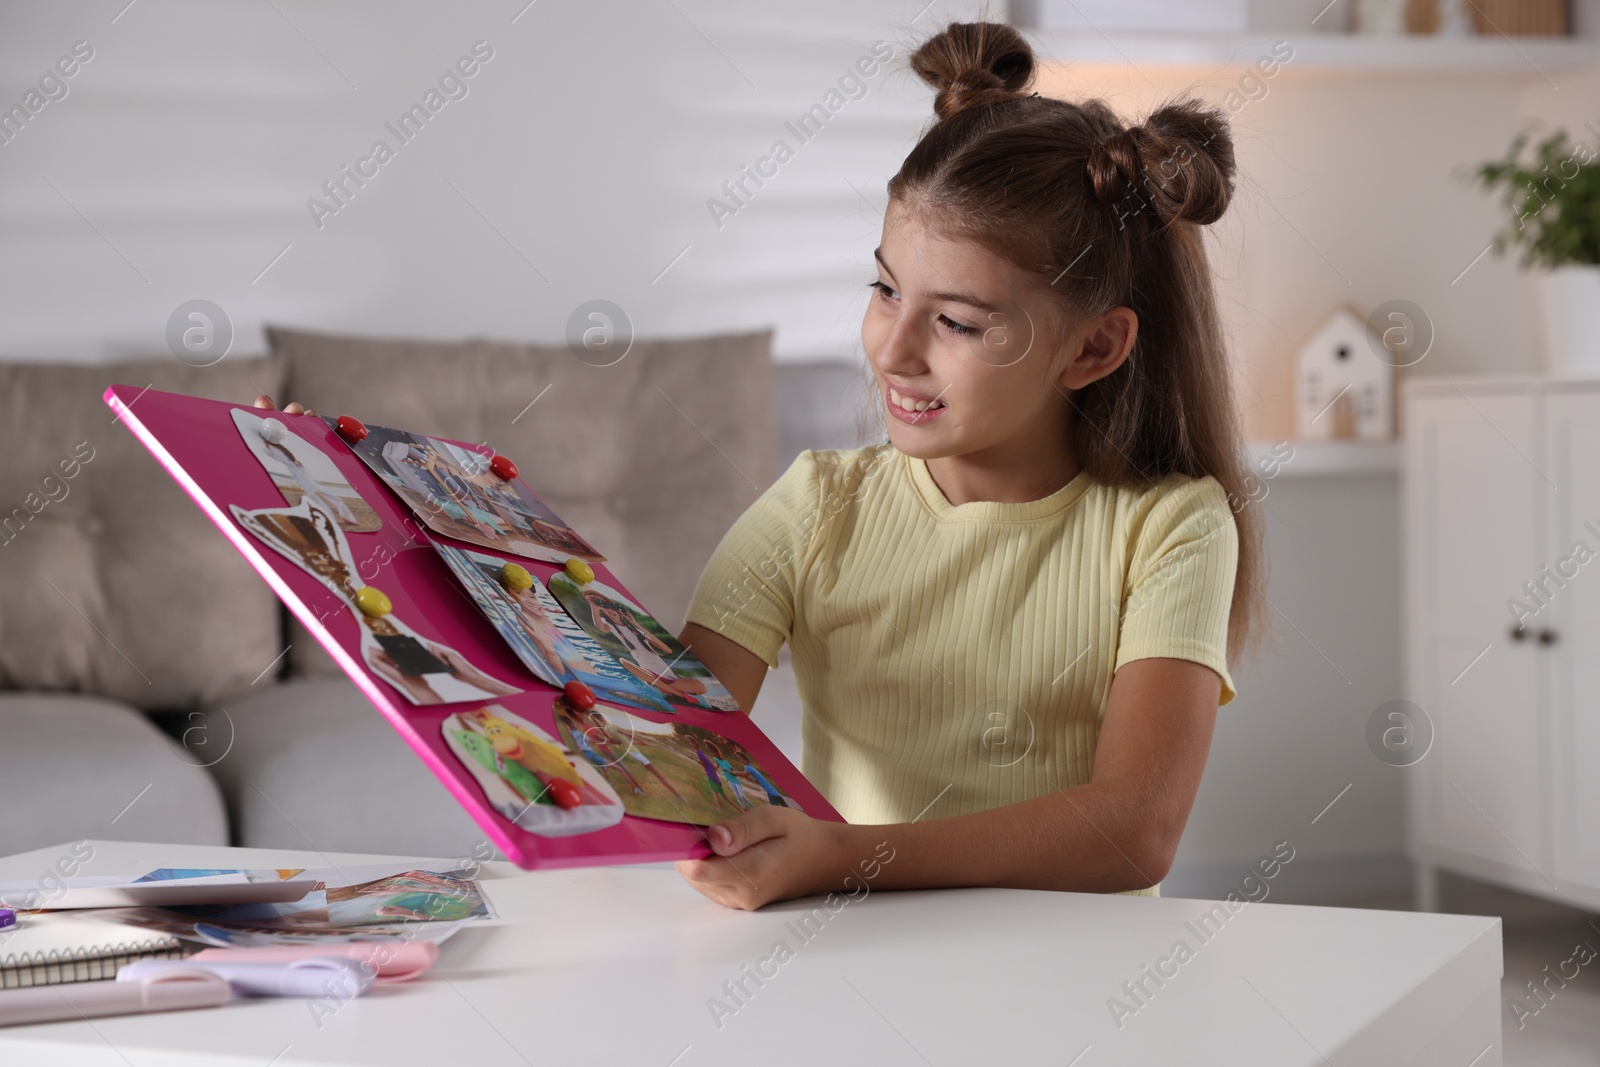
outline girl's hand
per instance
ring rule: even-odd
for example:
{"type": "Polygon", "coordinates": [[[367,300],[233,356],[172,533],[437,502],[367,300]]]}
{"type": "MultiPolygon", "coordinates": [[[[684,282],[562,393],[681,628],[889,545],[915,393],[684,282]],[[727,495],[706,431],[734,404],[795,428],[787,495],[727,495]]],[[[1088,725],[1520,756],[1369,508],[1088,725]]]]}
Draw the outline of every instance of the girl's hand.
{"type": "MultiPolygon", "coordinates": [[[[313,410],[305,409],[300,403],[292,402],[285,405],[283,413],[295,415],[303,414],[312,416],[316,414],[313,410]]],[[[277,410],[275,403],[269,396],[262,394],[255,399],[253,406],[257,408],[269,410],[277,410]]]]}
{"type": "Polygon", "coordinates": [[[854,861],[847,855],[846,824],[820,821],[791,808],[763,806],[708,828],[707,835],[716,857],[677,861],[676,869],[698,892],[727,907],[751,911],[771,902],[841,889],[854,861]]]}

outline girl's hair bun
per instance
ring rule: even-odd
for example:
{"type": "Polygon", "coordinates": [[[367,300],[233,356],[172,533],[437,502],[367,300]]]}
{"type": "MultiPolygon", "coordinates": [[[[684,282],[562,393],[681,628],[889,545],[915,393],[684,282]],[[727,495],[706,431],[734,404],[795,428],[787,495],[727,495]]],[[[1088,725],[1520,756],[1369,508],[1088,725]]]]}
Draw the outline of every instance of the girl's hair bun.
{"type": "Polygon", "coordinates": [[[1142,125],[1129,132],[1136,144],[1143,188],[1159,216],[1166,220],[1209,224],[1223,217],[1233,195],[1236,163],[1229,123],[1220,109],[1206,106],[1191,98],[1166,104],[1148,116],[1142,125]]]}
{"type": "Polygon", "coordinates": [[[1032,48],[1019,32],[1010,26],[992,23],[953,23],[921,45],[912,56],[909,64],[921,79],[938,92],[933,105],[940,122],[966,110],[1022,97],[1036,67],[1032,48]]]}

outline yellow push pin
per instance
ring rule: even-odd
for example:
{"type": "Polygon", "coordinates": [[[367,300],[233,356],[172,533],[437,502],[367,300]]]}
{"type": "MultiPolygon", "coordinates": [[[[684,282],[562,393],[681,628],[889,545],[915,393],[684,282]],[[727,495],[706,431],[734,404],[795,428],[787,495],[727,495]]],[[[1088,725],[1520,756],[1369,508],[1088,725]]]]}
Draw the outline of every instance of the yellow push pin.
{"type": "Polygon", "coordinates": [[[523,567],[513,562],[506,562],[501,569],[501,581],[509,589],[516,591],[528,590],[533,584],[533,579],[530,573],[523,567]]]}
{"type": "Polygon", "coordinates": [[[363,614],[372,617],[382,617],[392,612],[392,606],[388,597],[379,589],[373,586],[366,585],[356,591],[355,600],[356,605],[363,614]]]}
{"type": "Polygon", "coordinates": [[[595,576],[591,567],[584,561],[575,557],[570,557],[565,561],[564,569],[567,575],[577,583],[582,584],[593,581],[595,576]]]}

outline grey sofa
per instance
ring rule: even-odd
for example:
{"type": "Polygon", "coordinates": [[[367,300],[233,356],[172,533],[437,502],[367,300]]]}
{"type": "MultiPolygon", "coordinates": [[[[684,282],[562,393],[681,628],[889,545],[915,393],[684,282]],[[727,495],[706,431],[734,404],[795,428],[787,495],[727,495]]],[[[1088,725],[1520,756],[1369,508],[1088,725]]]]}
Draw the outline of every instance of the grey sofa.
{"type": "MultiPolygon", "coordinates": [[[[281,604],[99,399],[106,383],[119,382],[247,403],[261,392],[375,422],[489,444],[517,460],[535,490],[606,552],[616,573],[671,627],[679,623],[700,569],[723,531],[777,474],[779,460],[769,333],[636,343],[625,359],[610,367],[591,367],[563,348],[472,341],[447,343],[335,337],[272,329],[269,355],[192,369],[173,359],[109,366],[0,365],[0,429],[8,457],[0,472],[0,624],[0,797],[10,817],[0,823],[0,856],[78,837],[441,855],[465,854],[483,835],[281,604]]],[[[757,712],[790,745],[798,712],[788,682],[779,682],[757,712]]]]}

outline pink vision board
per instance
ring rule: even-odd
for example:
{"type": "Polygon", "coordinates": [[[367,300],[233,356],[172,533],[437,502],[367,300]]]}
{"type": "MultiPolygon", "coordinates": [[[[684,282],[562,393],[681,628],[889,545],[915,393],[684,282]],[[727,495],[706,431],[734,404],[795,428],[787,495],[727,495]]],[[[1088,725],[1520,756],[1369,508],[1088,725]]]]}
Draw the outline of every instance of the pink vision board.
{"type": "MultiPolygon", "coordinates": [[[[599,772],[573,752],[556,723],[555,706],[562,692],[533,675],[481,613],[432,546],[432,541],[521,565],[542,585],[562,569],[561,565],[456,541],[431,532],[320,417],[266,412],[250,407],[115,384],[103,396],[110,407],[250,563],[511,862],[528,869],[654,862],[711,855],[700,826],[628,814],[610,826],[552,836],[525,830],[498,811],[479,780],[447,742],[441,726],[449,718],[495,704],[539,728],[563,748],[587,783],[599,772]],[[366,665],[361,648],[361,625],[338,593],[245,530],[229,510],[287,509],[289,502],[243,438],[232,414],[238,410],[279,420],[295,435],[326,456],[383,523],[377,531],[343,533],[363,580],[380,585],[394,611],[420,637],[458,651],[491,678],[521,691],[509,695],[449,703],[413,704],[366,665]]],[[[719,734],[742,747],[787,801],[814,817],[843,821],[825,799],[743,712],[723,712],[676,704],[672,715],[600,698],[603,708],[623,712],[642,729],[678,723],[719,734]]],[[[603,563],[590,563],[596,580],[638,601],[603,563]]],[[[457,447],[489,457],[487,448],[451,441],[457,447]]],[[[616,761],[641,775],[649,768],[623,758],[616,761]]],[[[747,803],[762,804],[760,789],[745,789],[747,803]]],[[[524,457],[522,472],[537,475],[533,459],[524,457]]],[[[727,818],[739,812],[728,796],[728,805],[727,818]]]]}

